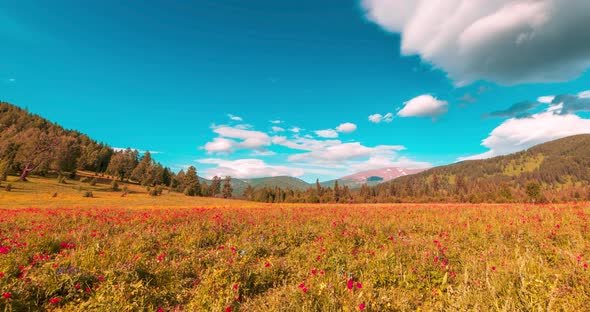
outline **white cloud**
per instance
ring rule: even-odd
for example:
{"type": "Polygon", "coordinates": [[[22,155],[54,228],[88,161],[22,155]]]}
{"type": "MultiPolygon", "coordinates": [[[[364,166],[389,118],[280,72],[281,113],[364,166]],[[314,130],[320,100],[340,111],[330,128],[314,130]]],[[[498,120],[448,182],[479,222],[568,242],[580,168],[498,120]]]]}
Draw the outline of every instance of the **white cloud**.
{"type": "Polygon", "coordinates": [[[539,103],[550,104],[554,100],[555,96],[551,95],[549,96],[542,96],[537,99],[537,100],[539,103]]]}
{"type": "Polygon", "coordinates": [[[368,120],[374,123],[380,123],[382,121],[383,117],[382,115],[377,113],[377,114],[370,115],[368,118],[368,120]]]}
{"type": "Polygon", "coordinates": [[[447,72],[450,78],[458,85],[468,84],[477,80],[488,80],[508,85],[529,82],[546,82],[567,81],[578,76],[590,66],[590,32],[584,31],[587,27],[590,16],[590,0],[450,0],[440,1],[418,0],[362,0],[362,5],[366,12],[366,17],[387,31],[402,34],[401,51],[403,55],[419,55],[422,59],[447,72]]]}
{"type": "Polygon", "coordinates": [[[590,119],[584,119],[574,114],[560,115],[555,114],[552,111],[535,114],[528,118],[517,119],[517,118],[508,119],[493,130],[487,138],[482,141],[482,146],[489,148],[489,151],[478,155],[460,158],[458,160],[482,159],[512,153],[526,149],[538,144],[557,139],[577,134],[590,133],[590,119]]]}
{"type": "Polygon", "coordinates": [[[280,120],[271,120],[270,123],[275,124],[280,124],[283,122],[280,120]]]}
{"type": "Polygon", "coordinates": [[[324,130],[319,130],[315,131],[315,134],[320,137],[325,138],[336,138],[338,137],[338,133],[335,130],[331,129],[326,129],[324,130]]]}
{"type": "Polygon", "coordinates": [[[447,112],[448,108],[448,103],[445,101],[441,101],[430,95],[426,94],[427,95],[421,95],[410,100],[404,103],[404,107],[398,112],[398,116],[403,117],[436,117],[443,114],[447,112]]]}
{"type": "Polygon", "coordinates": [[[273,126],[272,129],[273,132],[284,132],[285,130],[284,128],[276,126],[273,126]]]}
{"type": "Polygon", "coordinates": [[[341,143],[339,140],[319,149],[313,149],[306,153],[295,154],[288,157],[288,161],[301,161],[311,163],[315,163],[319,165],[327,165],[341,163],[345,161],[371,157],[376,155],[389,156],[393,155],[395,151],[399,151],[405,149],[403,146],[392,146],[382,145],[374,147],[367,147],[362,145],[358,142],[348,143],[341,143]]]}
{"type": "Polygon", "coordinates": [[[213,127],[213,131],[219,135],[219,137],[212,140],[212,142],[208,142],[203,148],[209,153],[228,153],[240,149],[253,149],[251,150],[261,149],[271,144],[271,138],[264,132],[243,129],[239,127],[219,126],[213,127]],[[233,139],[241,140],[240,142],[233,139]]]}
{"type": "Polygon", "coordinates": [[[355,163],[350,166],[349,172],[359,172],[371,170],[391,167],[395,167],[407,169],[420,169],[431,168],[432,164],[425,162],[421,162],[412,160],[406,157],[400,157],[396,159],[393,159],[389,157],[381,156],[373,156],[375,157],[370,157],[367,161],[355,163]]]}
{"type": "Polygon", "coordinates": [[[579,98],[584,99],[590,98],[590,90],[588,90],[586,91],[580,92],[578,95],[579,98]]]}
{"type": "Polygon", "coordinates": [[[301,128],[297,127],[293,127],[288,130],[294,133],[299,133],[301,130],[301,128]]]}
{"type": "Polygon", "coordinates": [[[378,114],[380,113],[370,115],[368,118],[369,121],[374,123],[378,123],[383,122],[388,123],[392,122],[393,118],[393,114],[389,112],[384,115],[378,114]]]}
{"type": "Polygon", "coordinates": [[[234,146],[238,143],[235,141],[219,137],[218,138],[214,138],[213,141],[209,142],[205,144],[204,149],[209,153],[228,153],[234,150],[234,146]]]}
{"type": "Polygon", "coordinates": [[[214,176],[230,176],[234,178],[240,178],[244,179],[262,177],[287,176],[293,176],[298,177],[304,175],[304,170],[299,168],[294,168],[286,166],[276,165],[270,165],[259,159],[249,159],[227,160],[215,158],[208,158],[206,159],[198,159],[197,162],[204,164],[210,164],[217,165],[217,167],[205,170],[205,174],[207,178],[211,178],[214,176]]]}
{"type": "Polygon", "coordinates": [[[229,116],[227,117],[234,121],[243,121],[243,117],[242,119],[241,117],[230,114],[226,115],[229,116]]]}
{"type": "Polygon", "coordinates": [[[357,128],[357,126],[355,124],[347,122],[347,123],[340,124],[337,128],[336,126],[336,131],[343,133],[349,133],[354,132],[357,128]]]}

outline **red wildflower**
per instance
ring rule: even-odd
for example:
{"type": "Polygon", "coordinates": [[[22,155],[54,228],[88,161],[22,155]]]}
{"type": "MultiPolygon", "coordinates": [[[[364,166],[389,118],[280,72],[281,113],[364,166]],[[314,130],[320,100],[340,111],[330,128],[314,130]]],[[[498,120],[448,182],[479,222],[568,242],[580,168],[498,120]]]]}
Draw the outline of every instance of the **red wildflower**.
{"type": "Polygon", "coordinates": [[[231,307],[228,307],[224,310],[227,312],[231,312],[232,311],[231,307]]]}
{"type": "Polygon", "coordinates": [[[4,293],[2,296],[3,298],[8,299],[11,297],[11,293],[4,293]]]}
{"type": "Polygon", "coordinates": [[[0,277],[4,277],[5,275],[5,273],[4,272],[0,272],[0,277]]]}
{"type": "Polygon", "coordinates": [[[56,297],[49,300],[50,303],[55,304],[59,303],[61,300],[59,297],[56,297]]]}
{"type": "Polygon", "coordinates": [[[265,267],[269,267],[270,265],[269,261],[268,263],[267,261],[265,264],[265,267]]]}
{"type": "Polygon", "coordinates": [[[100,281],[104,281],[104,277],[102,276],[98,276],[98,280],[100,281]]]}
{"type": "Polygon", "coordinates": [[[312,275],[316,275],[317,274],[317,270],[313,269],[311,271],[312,275]]]}
{"type": "Polygon", "coordinates": [[[304,287],[303,289],[302,287],[302,291],[305,293],[307,293],[308,289],[304,287]]]}
{"type": "Polygon", "coordinates": [[[236,284],[234,284],[233,287],[234,290],[237,290],[238,289],[238,285],[236,284]]]}
{"type": "Polygon", "coordinates": [[[495,271],[496,269],[495,265],[494,267],[493,265],[491,268],[492,271],[495,271]]]}
{"type": "Polygon", "coordinates": [[[356,284],[356,287],[359,289],[363,288],[362,287],[362,285],[360,282],[356,284]]]}
{"type": "Polygon", "coordinates": [[[91,291],[91,288],[88,287],[88,289],[87,287],[85,291],[88,293],[92,292],[91,291]]]}
{"type": "Polygon", "coordinates": [[[305,287],[305,284],[303,283],[301,283],[298,287],[302,289],[303,288],[305,287]]]}
{"type": "Polygon", "coordinates": [[[365,304],[363,303],[362,302],[359,306],[359,310],[364,310],[365,308],[365,304]]]}
{"type": "Polygon", "coordinates": [[[350,290],[352,290],[354,285],[354,281],[351,279],[349,280],[348,280],[347,284],[347,288],[350,290]]]}
{"type": "Polygon", "coordinates": [[[82,286],[80,284],[76,284],[75,287],[75,289],[78,289],[82,286]]]}

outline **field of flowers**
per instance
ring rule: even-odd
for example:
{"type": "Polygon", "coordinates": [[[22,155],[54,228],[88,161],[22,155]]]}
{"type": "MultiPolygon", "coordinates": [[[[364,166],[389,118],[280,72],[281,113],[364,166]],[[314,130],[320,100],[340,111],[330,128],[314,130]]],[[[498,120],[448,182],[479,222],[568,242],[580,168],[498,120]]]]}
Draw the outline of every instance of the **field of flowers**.
{"type": "Polygon", "coordinates": [[[590,310],[590,257],[589,206],[580,204],[539,206],[527,205],[332,205],[268,206],[259,208],[141,209],[106,208],[50,209],[0,209],[0,309],[7,311],[48,310],[65,311],[335,311],[442,310],[590,310]]]}

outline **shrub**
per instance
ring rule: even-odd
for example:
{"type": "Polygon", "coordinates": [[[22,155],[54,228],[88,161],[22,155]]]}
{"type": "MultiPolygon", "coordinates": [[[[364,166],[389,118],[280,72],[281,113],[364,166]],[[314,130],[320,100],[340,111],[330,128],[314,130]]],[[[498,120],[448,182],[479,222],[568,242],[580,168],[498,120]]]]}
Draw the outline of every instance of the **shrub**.
{"type": "Polygon", "coordinates": [[[162,193],[164,188],[161,186],[156,186],[147,193],[151,196],[160,196],[162,193]]]}
{"type": "Polygon", "coordinates": [[[90,191],[86,191],[85,193],[84,191],[83,197],[87,198],[91,198],[93,197],[93,193],[90,191]]]}
{"type": "Polygon", "coordinates": [[[111,190],[114,191],[119,191],[119,186],[116,180],[113,180],[110,186],[111,190]]]}
{"type": "Polygon", "coordinates": [[[5,189],[8,193],[9,192],[12,190],[12,186],[10,183],[6,185],[5,189]]]}
{"type": "Polygon", "coordinates": [[[129,193],[129,189],[127,185],[124,185],[122,189],[123,192],[125,193],[129,193]]]}

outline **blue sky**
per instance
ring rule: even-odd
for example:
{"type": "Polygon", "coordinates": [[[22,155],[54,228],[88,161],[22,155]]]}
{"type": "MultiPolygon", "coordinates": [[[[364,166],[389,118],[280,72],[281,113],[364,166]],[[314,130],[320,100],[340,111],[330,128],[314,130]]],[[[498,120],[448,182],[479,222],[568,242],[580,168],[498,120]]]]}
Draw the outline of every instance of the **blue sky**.
{"type": "Polygon", "coordinates": [[[154,1],[123,3],[119,1],[54,1],[47,3],[23,0],[0,4],[0,99],[28,109],[68,128],[76,129],[110,145],[156,151],[155,159],[176,170],[192,164],[205,176],[217,174],[246,178],[271,175],[294,175],[309,181],[330,179],[359,171],[391,166],[420,167],[443,165],[463,159],[482,158],[518,151],[538,143],[568,135],[590,132],[587,98],[590,87],[590,35],[572,30],[587,28],[590,8],[586,0],[541,1],[505,0],[495,2],[450,0],[440,4],[406,0],[294,1],[252,0],[246,1],[206,0],[187,2],[154,1]],[[534,104],[511,107],[526,100],[534,104]]]}

